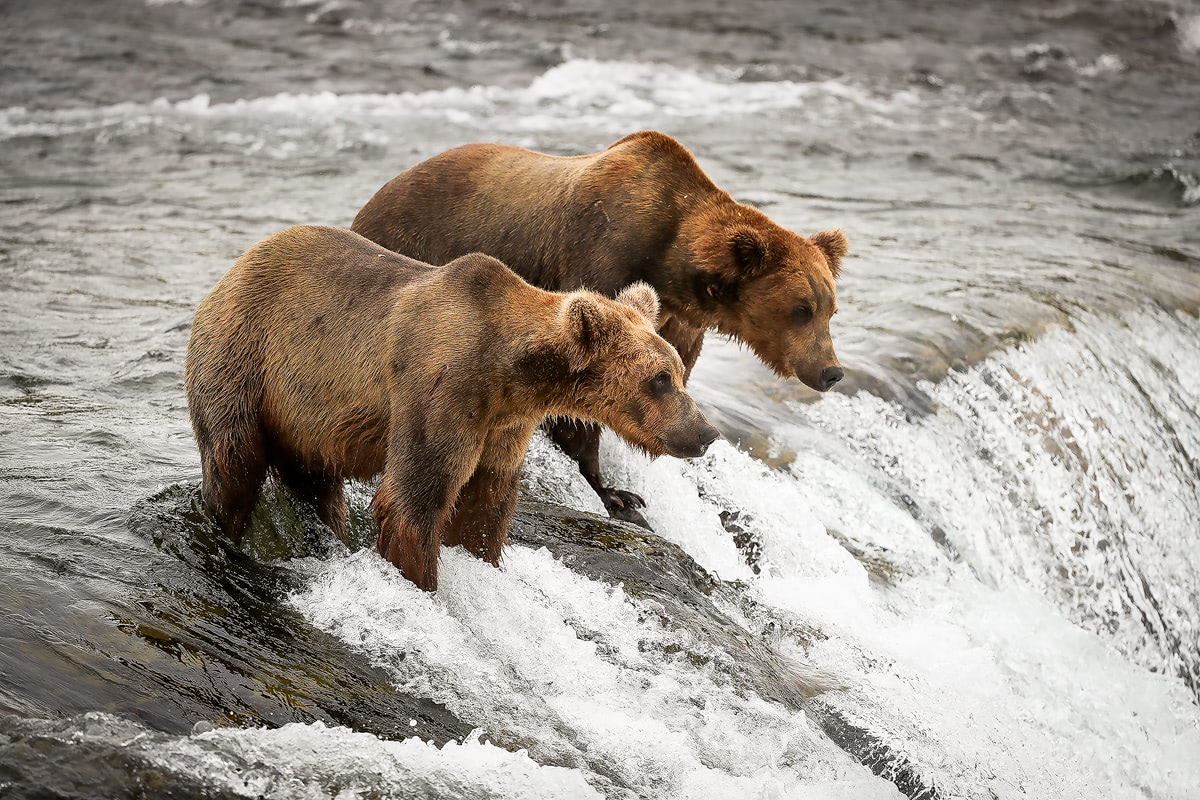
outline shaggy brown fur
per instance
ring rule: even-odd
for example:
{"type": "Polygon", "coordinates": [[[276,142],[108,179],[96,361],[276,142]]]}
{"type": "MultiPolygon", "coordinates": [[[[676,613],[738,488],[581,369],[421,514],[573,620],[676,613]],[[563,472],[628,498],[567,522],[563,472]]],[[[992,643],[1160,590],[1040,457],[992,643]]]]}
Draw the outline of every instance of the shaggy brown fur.
{"type": "MultiPolygon", "coordinates": [[[[600,153],[573,157],[556,157],[501,144],[474,144],[450,150],[413,167],[384,186],[357,214],[353,230],[397,252],[437,264],[473,251],[492,253],[533,284],[556,291],[586,287],[611,297],[633,282],[644,281],[656,289],[663,305],[658,332],[679,351],[688,374],[700,352],[704,330],[712,328],[741,340],[782,377],[797,377],[814,389],[826,390],[843,377],[829,335],[829,321],[836,308],[835,281],[848,244],[840,231],[825,231],[807,239],[779,226],[757,210],[737,202],[713,184],[682,145],[665,134],[645,131],[628,135],[600,153]]],[[[555,438],[580,464],[581,470],[615,515],[641,519],[630,507],[641,502],[635,495],[601,485],[595,427],[561,422],[552,431],[555,438]]]]}
{"type": "Polygon", "coordinates": [[[654,331],[660,304],[653,290],[639,283],[611,300],[583,290],[561,295],[532,287],[494,258],[473,253],[436,268],[389,251],[337,227],[293,227],[257,243],[236,262],[199,306],[192,329],[185,372],[190,414],[202,460],[205,504],[234,542],[239,543],[268,469],[316,507],[321,519],[343,537],[346,523],[343,480],[384,474],[372,505],[379,532],[377,550],[424,590],[436,589],[438,545],[456,544],[497,565],[515,504],[518,472],[533,430],[544,415],[570,416],[601,422],[650,455],[699,456],[717,435],[683,389],[685,369],[675,350],[654,331]]]}

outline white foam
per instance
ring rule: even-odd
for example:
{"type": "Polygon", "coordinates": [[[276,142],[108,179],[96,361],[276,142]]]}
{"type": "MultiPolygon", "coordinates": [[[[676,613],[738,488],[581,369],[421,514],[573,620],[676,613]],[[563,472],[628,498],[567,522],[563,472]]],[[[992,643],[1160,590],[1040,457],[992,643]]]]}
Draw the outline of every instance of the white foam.
{"type": "Polygon", "coordinates": [[[461,743],[451,742],[439,748],[416,737],[393,742],[341,727],[316,722],[308,725],[291,723],[275,729],[222,728],[179,739],[163,741],[147,749],[147,755],[167,769],[193,777],[200,784],[266,800],[335,797],[345,800],[362,796],[446,797],[511,799],[601,798],[577,770],[537,764],[524,753],[509,751],[472,737],[461,743]]]}
{"type": "Polygon", "coordinates": [[[868,773],[825,739],[805,715],[746,693],[712,665],[710,646],[662,623],[656,606],[635,601],[621,591],[574,574],[544,551],[515,547],[507,551],[504,571],[495,569],[455,549],[443,551],[437,594],[421,593],[372,552],[307,565],[314,579],[310,588],[293,597],[294,604],[317,625],[361,649],[391,674],[399,687],[444,703],[452,712],[501,740],[524,745],[538,762],[569,765],[586,771],[597,786],[613,779],[645,796],[668,798],[785,797],[897,797],[894,787],[868,773]]]}
{"type": "Polygon", "coordinates": [[[1026,70],[1035,73],[1040,73],[1053,66],[1063,66],[1082,77],[1093,78],[1103,75],[1124,72],[1128,67],[1117,54],[1103,53],[1090,62],[1081,62],[1060,47],[1040,42],[1010,49],[1013,56],[1024,61],[1026,70]]]}
{"type": "Polygon", "coordinates": [[[1177,31],[1179,46],[1182,51],[1190,54],[1200,52],[1200,14],[1194,14],[1177,20],[1177,31]]]}
{"type": "Polygon", "coordinates": [[[805,425],[779,433],[777,450],[797,453],[786,476],[769,472],[747,455],[719,445],[697,462],[649,462],[607,439],[605,456],[619,461],[623,480],[646,496],[655,528],[711,570],[740,577],[770,617],[823,632],[793,654],[850,679],[851,689],[830,701],[912,761],[949,796],[976,796],[988,788],[998,796],[1081,797],[1184,797],[1200,783],[1200,713],[1165,651],[1145,642],[1142,614],[1162,614],[1187,643],[1197,641],[1200,577],[1193,537],[1198,508],[1191,465],[1200,454],[1200,362],[1194,345],[1200,325],[1194,317],[1147,310],[1117,320],[1084,316],[1072,331],[1058,330],[927,389],[940,407],[932,417],[911,422],[900,408],[871,396],[830,396],[795,411],[805,425]],[[720,508],[737,509],[761,537],[760,574],[738,575],[711,519],[720,508]],[[965,558],[961,564],[931,540],[938,527],[965,558]],[[859,554],[877,580],[836,552],[837,541],[859,554]],[[1133,657],[1133,663],[1111,648],[1115,642],[1133,657]],[[1138,597],[1153,586],[1154,601],[1138,597]]]}
{"type": "Polygon", "coordinates": [[[377,139],[394,130],[396,121],[415,116],[443,120],[464,125],[488,120],[513,132],[551,130],[567,125],[597,125],[609,131],[625,131],[674,117],[699,118],[795,110],[810,118],[829,117],[831,122],[847,116],[879,125],[926,124],[928,115],[919,113],[919,94],[910,89],[887,95],[835,79],[812,82],[737,82],[733,74],[694,71],[662,64],[572,59],[550,68],[525,87],[514,89],[484,85],[417,92],[336,94],[329,92],[305,94],[282,93],[270,96],[214,104],[206,93],[174,103],[161,98],[150,103],[122,103],[105,107],[41,110],[12,107],[0,110],[0,137],[64,135],[111,128],[121,131],[185,124],[224,125],[246,124],[246,132],[262,136],[261,125],[273,126],[275,135],[288,134],[299,140],[312,135],[314,126],[348,125],[371,130],[377,139]]]}
{"type": "Polygon", "coordinates": [[[1178,681],[1148,673],[1122,660],[1099,640],[1064,621],[1050,604],[1023,590],[992,590],[965,576],[909,579],[900,592],[880,592],[874,621],[859,613],[848,615],[845,629],[832,614],[824,619],[835,635],[828,646],[863,666],[861,681],[837,700],[842,710],[910,759],[949,796],[1016,796],[1069,798],[1112,797],[1185,797],[1200,777],[1193,755],[1200,747],[1196,708],[1178,681]]]}
{"type": "Polygon", "coordinates": [[[1078,65],[1077,70],[1083,77],[1094,77],[1105,74],[1113,74],[1125,71],[1127,67],[1123,60],[1115,54],[1106,53],[1099,56],[1092,62],[1078,65]]]}
{"type": "Polygon", "coordinates": [[[1053,599],[1067,617],[1101,633],[1139,663],[1173,674],[1180,665],[1170,651],[1172,634],[1185,642],[1200,641],[1200,554],[1190,543],[1200,506],[1193,465],[1200,462],[1200,423],[1193,412],[1200,404],[1200,359],[1193,344],[1200,328],[1193,317],[1148,310],[1115,320],[1084,316],[1071,331],[1055,329],[1034,343],[1011,350],[927,390],[939,407],[936,415],[909,425],[900,410],[872,397],[833,397],[805,411],[810,420],[847,441],[867,462],[916,498],[927,520],[937,521],[977,574],[995,586],[1023,586],[1053,599]]]}

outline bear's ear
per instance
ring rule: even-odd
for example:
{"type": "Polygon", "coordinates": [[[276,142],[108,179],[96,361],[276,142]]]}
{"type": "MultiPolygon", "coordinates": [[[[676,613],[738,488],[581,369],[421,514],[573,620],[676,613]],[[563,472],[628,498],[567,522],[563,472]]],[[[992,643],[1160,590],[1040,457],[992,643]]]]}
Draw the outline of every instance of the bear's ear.
{"type": "Polygon", "coordinates": [[[833,277],[838,278],[840,272],[841,260],[848,252],[848,242],[843,232],[840,229],[836,230],[819,232],[810,237],[812,243],[822,250],[826,256],[829,267],[833,277]]]}
{"type": "Polygon", "coordinates": [[[564,348],[569,367],[573,371],[583,370],[601,353],[614,334],[614,322],[598,297],[587,291],[580,291],[569,294],[560,313],[564,329],[564,348]]]}
{"type": "Polygon", "coordinates": [[[646,317],[652,325],[657,325],[658,318],[660,311],[660,303],[658,295],[649,284],[639,281],[628,286],[617,295],[616,301],[635,309],[646,317]]]}
{"type": "Polygon", "coordinates": [[[746,277],[753,277],[765,271],[767,264],[767,243],[760,231],[748,226],[737,226],[729,234],[729,243],[734,265],[739,274],[746,277]]]}

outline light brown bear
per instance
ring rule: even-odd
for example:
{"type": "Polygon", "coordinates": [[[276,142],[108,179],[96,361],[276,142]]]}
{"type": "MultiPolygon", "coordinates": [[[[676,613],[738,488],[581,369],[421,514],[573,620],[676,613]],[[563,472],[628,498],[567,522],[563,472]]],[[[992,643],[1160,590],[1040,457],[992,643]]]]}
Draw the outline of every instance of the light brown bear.
{"type": "MultiPolygon", "coordinates": [[[[351,229],[392,250],[437,264],[476,250],[494,255],[535,286],[558,291],[588,288],[611,297],[639,280],[653,286],[662,301],[658,332],[679,351],[688,375],[699,354],[705,330],[714,329],[742,341],[781,377],[796,377],[815,390],[826,391],[844,376],[829,337],[829,322],[837,307],[835,283],[848,242],[840,231],[825,231],[806,238],[782,228],[756,209],[736,202],[710,180],[683,146],[668,135],[646,130],[626,136],[598,154],[557,157],[502,144],[473,144],[449,150],[409,169],[384,186],[359,212],[351,229]]],[[[612,515],[646,524],[635,508],[645,503],[633,493],[604,486],[600,476],[597,426],[560,419],[550,427],[554,440],[573,457],[612,515]]]]}
{"type": "Polygon", "coordinates": [[[532,287],[495,258],[471,253],[438,268],[395,254],[345,229],[299,226],[274,235],[249,248],[200,304],[191,330],[185,372],[189,409],[202,461],[204,503],[233,541],[239,544],[268,469],[315,507],[321,519],[344,539],[346,522],[343,481],[383,475],[371,507],[379,530],[377,550],[423,590],[436,590],[438,546],[459,544],[486,561],[498,564],[516,502],[519,469],[534,429],[545,414],[599,421],[650,455],[699,456],[718,435],[683,388],[685,369],[676,351],[654,331],[660,304],[653,290],[641,283],[627,288],[613,300],[583,290],[561,295],[532,287]]]}

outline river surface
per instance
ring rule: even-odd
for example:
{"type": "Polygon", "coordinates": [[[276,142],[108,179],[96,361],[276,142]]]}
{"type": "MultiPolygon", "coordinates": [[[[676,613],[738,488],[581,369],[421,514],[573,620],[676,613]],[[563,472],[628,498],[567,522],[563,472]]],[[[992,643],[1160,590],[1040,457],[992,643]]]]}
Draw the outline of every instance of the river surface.
{"type": "MultiPolygon", "coordinates": [[[[0,5],[0,797],[1200,798],[1200,4],[1149,0],[997,3],[508,3],[104,0],[0,5]],[[613,482],[643,494],[655,538],[565,512],[602,510],[568,461],[538,438],[525,464],[522,514],[502,571],[444,550],[439,592],[423,595],[368,550],[346,550],[305,510],[269,489],[243,553],[228,548],[198,506],[199,461],[188,423],[181,371],[195,305],[248,245],[293,223],[345,225],[384,182],[417,161],[464,142],[501,141],[559,154],[587,153],[646,127],[680,138],[719,185],[802,234],[840,226],[850,239],[832,334],[848,378],[824,397],[772,376],[737,344],[710,336],[691,380],[692,393],[727,438],[699,460],[646,460],[606,434],[601,450],[613,482]],[[814,699],[796,694],[796,669],[838,686],[814,699]]],[[[353,538],[369,543],[368,486],[351,490],[353,538]]]]}

